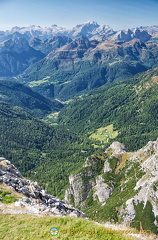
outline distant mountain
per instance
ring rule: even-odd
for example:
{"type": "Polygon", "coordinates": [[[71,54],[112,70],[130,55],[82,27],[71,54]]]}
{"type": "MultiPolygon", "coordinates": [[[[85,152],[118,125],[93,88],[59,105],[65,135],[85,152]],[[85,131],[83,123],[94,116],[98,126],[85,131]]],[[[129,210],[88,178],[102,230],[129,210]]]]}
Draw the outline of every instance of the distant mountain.
{"type": "Polygon", "coordinates": [[[29,45],[35,49],[40,51],[47,55],[49,53],[57,48],[59,48],[73,41],[72,40],[72,39],[68,37],[64,36],[56,36],[51,39],[41,40],[37,38],[31,38],[29,41],[29,45]]]}
{"type": "MultiPolygon", "coordinates": [[[[95,90],[84,96],[78,98],[73,101],[60,112],[59,117],[59,123],[66,125],[70,129],[78,133],[89,133],[95,132],[99,128],[108,126],[109,124],[113,124],[114,129],[119,131],[118,132],[117,140],[124,143],[129,151],[134,151],[146,144],[151,140],[155,140],[158,136],[158,93],[158,68],[142,72],[127,80],[111,84],[107,84],[95,90]]],[[[103,145],[98,140],[95,144],[103,145]]],[[[109,142],[114,140],[109,138],[109,142]]]]}
{"type": "Polygon", "coordinates": [[[156,25],[152,25],[154,26],[140,26],[139,28],[140,30],[144,30],[148,32],[148,33],[152,35],[156,33],[158,33],[158,26],[156,25]]]}
{"type": "Polygon", "coordinates": [[[85,37],[81,37],[68,44],[51,52],[43,59],[29,67],[20,77],[21,81],[26,83],[34,89],[44,95],[50,97],[61,98],[59,99],[66,100],[72,98],[75,96],[83,94],[93,89],[110,82],[126,79],[137,73],[144,71],[150,68],[158,66],[158,44],[149,43],[147,42],[146,44],[139,40],[135,39],[129,42],[125,42],[105,41],[100,43],[96,40],[90,40],[85,37]],[[33,81],[39,82],[39,84],[35,86],[33,81]]]}
{"type": "Polygon", "coordinates": [[[33,25],[28,27],[14,27],[10,30],[0,32],[0,42],[14,37],[15,35],[26,38],[28,40],[32,38],[37,38],[41,40],[51,39],[56,36],[65,36],[74,39],[83,35],[90,39],[95,39],[100,41],[109,40],[116,40],[129,41],[136,38],[141,40],[144,41],[148,41],[151,37],[151,35],[155,34],[157,31],[157,26],[142,27],[138,27],[135,29],[131,29],[118,31],[114,31],[109,25],[99,25],[97,22],[93,21],[89,21],[82,24],[77,25],[71,29],[67,29],[62,27],[58,27],[57,25],[53,25],[49,27],[42,27],[33,25]]]}
{"type": "Polygon", "coordinates": [[[21,38],[17,37],[19,38],[10,39],[0,43],[0,76],[3,77],[14,76],[20,73],[26,69],[27,67],[41,59],[45,56],[42,52],[38,51],[31,47],[29,45],[26,39],[25,38],[21,38]]]}
{"type": "Polygon", "coordinates": [[[9,103],[13,106],[17,106],[22,108],[24,109],[33,115],[37,117],[43,117],[48,114],[54,112],[61,110],[62,106],[64,105],[55,100],[52,101],[47,99],[38,93],[32,91],[32,89],[19,83],[16,83],[12,81],[5,80],[1,80],[0,83],[0,101],[8,102],[9,103]]]}
{"type": "Polygon", "coordinates": [[[29,38],[35,37],[41,39],[49,39],[54,37],[55,36],[66,36],[72,38],[74,38],[79,37],[83,35],[89,38],[95,36],[105,35],[108,36],[113,34],[114,32],[112,28],[107,25],[103,25],[101,26],[95,22],[93,21],[89,21],[82,24],[80,24],[76,26],[69,30],[65,29],[66,28],[59,27],[56,25],[52,25],[51,27],[47,27],[43,28],[39,26],[35,26],[35,25],[28,27],[21,27],[23,28],[15,27],[11,29],[12,30],[6,32],[5,35],[12,34],[18,32],[22,34],[27,36],[29,38]]]}
{"type": "Polygon", "coordinates": [[[93,21],[89,21],[82,24],[77,25],[71,29],[70,30],[60,27],[56,25],[52,25],[51,27],[47,27],[43,28],[42,27],[33,25],[28,27],[14,27],[10,30],[5,31],[7,32],[1,31],[0,37],[0,41],[7,39],[8,39],[8,36],[11,36],[18,33],[22,36],[26,38],[27,40],[33,38],[38,38],[42,40],[49,39],[51,39],[56,36],[66,36],[72,38],[81,37],[79,36],[84,35],[89,38],[94,37],[94,36],[99,37],[100,35],[107,36],[111,35],[115,33],[111,27],[107,25],[103,25],[101,26],[95,22],[93,21]]]}
{"type": "Polygon", "coordinates": [[[109,38],[112,40],[119,41],[123,41],[127,42],[132,40],[134,39],[138,39],[144,42],[148,41],[149,39],[150,41],[151,36],[148,32],[144,30],[141,30],[138,28],[131,30],[130,29],[124,30],[122,30],[111,36],[113,37],[109,38]]]}
{"type": "Polygon", "coordinates": [[[68,32],[68,35],[72,38],[76,38],[82,36],[82,35],[87,37],[88,38],[94,37],[99,37],[100,35],[104,36],[108,36],[114,34],[114,33],[113,29],[109,26],[107,25],[103,25],[101,26],[96,23],[98,22],[92,21],[88,21],[88,22],[81,24],[77,25],[68,32]]]}
{"type": "Polygon", "coordinates": [[[3,34],[0,34],[0,42],[4,42],[4,41],[12,39],[13,40],[17,38],[23,38],[27,40],[29,40],[29,38],[26,34],[22,34],[18,32],[12,33],[7,33],[3,32],[3,34]]]}
{"type": "Polygon", "coordinates": [[[33,25],[32,25],[28,27],[14,27],[10,30],[6,31],[4,35],[13,34],[17,32],[21,33],[22,34],[28,38],[30,38],[29,39],[33,37],[42,39],[46,39],[51,38],[57,35],[65,35],[67,34],[67,30],[64,28],[56,26],[58,25],[53,25],[50,27],[45,27],[43,28],[39,26],[33,25]]]}
{"type": "Polygon", "coordinates": [[[149,26],[145,27],[141,26],[140,29],[143,30],[147,31],[148,33],[152,35],[152,41],[157,42],[158,42],[158,26],[154,25],[155,26],[149,26]]]}

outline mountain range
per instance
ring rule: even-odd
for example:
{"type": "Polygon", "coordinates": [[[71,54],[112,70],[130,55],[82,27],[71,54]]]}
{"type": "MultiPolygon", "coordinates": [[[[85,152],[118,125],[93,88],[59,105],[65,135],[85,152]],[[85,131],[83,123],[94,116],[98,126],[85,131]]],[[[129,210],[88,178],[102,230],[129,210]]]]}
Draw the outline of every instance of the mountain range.
{"type": "Polygon", "coordinates": [[[150,40],[151,36],[147,31],[139,29],[140,28],[135,28],[137,29],[129,30],[131,29],[123,30],[119,31],[111,37],[112,40],[123,41],[127,42],[130,41],[135,38],[145,42],[149,40],[150,40]]]}
{"type": "Polygon", "coordinates": [[[27,68],[19,78],[21,82],[26,84],[45,96],[58,98],[63,100],[67,100],[79,95],[84,94],[93,89],[108,83],[120,80],[126,79],[138,73],[158,66],[157,62],[158,54],[158,47],[157,43],[147,42],[145,43],[137,39],[135,39],[129,42],[125,42],[105,41],[100,43],[96,40],[90,40],[85,37],[81,37],[51,52],[44,58],[27,68]]]}
{"type": "Polygon", "coordinates": [[[20,28],[16,27],[9,31],[1,32],[0,45],[0,75],[1,79],[13,77],[13,80],[18,79],[18,81],[27,85],[46,97],[53,98],[58,98],[62,100],[67,100],[79,95],[84,94],[91,90],[109,82],[117,81],[121,79],[126,79],[137,73],[157,66],[157,47],[156,38],[152,39],[153,34],[157,34],[157,26],[124,30],[116,32],[106,25],[101,26],[93,21],[78,25],[70,30],[66,30],[55,25],[49,28],[43,28],[38,26],[24,27],[20,28]]]}
{"type": "MultiPolygon", "coordinates": [[[[138,74],[131,79],[125,81],[105,85],[84,96],[77,98],[62,109],[59,115],[59,126],[54,127],[44,123],[35,118],[18,107],[13,107],[7,103],[0,102],[0,147],[0,152],[1,156],[6,155],[8,159],[12,159],[12,162],[18,166],[24,175],[39,183],[54,195],[62,197],[66,189],[65,200],[81,209],[83,209],[90,218],[101,221],[109,221],[130,223],[132,227],[139,229],[139,222],[142,221],[143,229],[157,233],[157,212],[155,203],[157,194],[157,177],[156,166],[157,142],[151,142],[147,143],[149,139],[154,140],[157,136],[157,108],[157,84],[158,68],[138,74]],[[127,150],[123,144],[115,142],[120,139],[127,144],[127,150]],[[109,127],[109,123],[113,125],[113,130],[109,127]],[[138,150],[132,154],[131,149],[138,150]],[[139,148],[146,145],[148,145],[139,151],[139,148]],[[71,184],[68,184],[68,175],[71,184]],[[111,142],[113,144],[107,149],[111,142]],[[95,137],[91,136],[95,133],[95,137]]],[[[16,90],[19,85],[15,86],[16,90]]]]}
{"type": "MultiPolygon", "coordinates": [[[[107,37],[107,39],[112,36],[116,41],[117,39],[117,35],[120,33],[120,31],[114,31],[109,25],[99,25],[97,22],[93,21],[89,21],[82,24],[77,25],[71,29],[66,29],[62,27],[58,27],[57,25],[53,25],[49,27],[42,27],[33,25],[28,27],[14,27],[10,30],[0,32],[0,41],[3,41],[16,35],[20,37],[24,37],[28,40],[31,38],[38,38],[42,40],[46,39],[50,39],[56,36],[66,36],[74,39],[83,35],[89,38],[102,39],[103,37],[104,41],[107,37]],[[114,35],[117,34],[116,36],[114,35]]],[[[130,40],[134,38],[136,34],[136,36],[141,40],[149,39],[152,36],[148,36],[154,34],[158,32],[158,26],[154,26],[142,27],[143,26],[128,30],[122,30],[121,32],[124,33],[130,32],[131,38],[130,36],[130,40]]],[[[126,36],[123,40],[125,41],[129,41],[126,36]]]]}
{"type": "Polygon", "coordinates": [[[54,37],[55,36],[67,36],[73,38],[80,37],[78,36],[84,35],[90,38],[90,37],[104,35],[108,36],[113,34],[114,33],[113,29],[109,26],[107,25],[103,25],[101,26],[94,21],[88,21],[88,22],[81,24],[78,25],[69,30],[65,29],[66,28],[59,27],[56,25],[52,25],[51,27],[47,27],[43,28],[42,27],[33,25],[28,27],[21,27],[23,28],[18,27],[14,27],[10,30],[4,31],[6,32],[1,31],[0,39],[6,39],[8,36],[9,35],[17,34],[18,33],[20,34],[27,39],[34,37],[42,39],[49,39],[54,37]]]}

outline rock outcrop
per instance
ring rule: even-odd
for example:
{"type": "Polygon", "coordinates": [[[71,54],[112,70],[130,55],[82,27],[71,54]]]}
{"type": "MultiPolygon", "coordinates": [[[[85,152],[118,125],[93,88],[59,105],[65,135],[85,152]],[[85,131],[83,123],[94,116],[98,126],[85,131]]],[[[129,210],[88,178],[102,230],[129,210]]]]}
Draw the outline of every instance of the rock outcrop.
{"type": "Polygon", "coordinates": [[[101,155],[97,154],[87,158],[86,162],[81,170],[75,175],[71,175],[70,180],[70,186],[65,195],[65,199],[67,203],[73,200],[74,205],[83,209],[88,207],[93,215],[94,216],[104,213],[104,220],[117,221],[121,223],[127,224],[132,222],[134,225],[136,222],[143,221],[146,225],[145,218],[149,218],[149,226],[145,227],[152,230],[158,227],[158,207],[157,203],[158,199],[158,140],[156,141],[150,142],[144,147],[136,152],[131,153],[127,152],[125,146],[118,142],[114,142],[106,149],[105,153],[101,155]],[[98,202],[95,211],[93,207],[91,208],[96,201],[98,202]]]}
{"type": "Polygon", "coordinates": [[[77,209],[73,208],[72,206],[68,205],[63,201],[57,198],[46,193],[46,191],[41,188],[38,184],[37,182],[33,182],[24,178],[16,167],[7,160],[1,156],[0,161],[0,183],[8,186],[15,191],[21,194],[24,197],[20,198],[16,203],[15,201],[15,207],[19,206],[25,208],[29,213],[36,214],[46,214],[52,216],[64,216],[85,217],[85,214],[77,209]]]}
{"type": "MultiPolygon", "coordinates": [[[[133,162],[139,162],[141,168],[144,173],[142,177],[138,180],[134,189],[138,193],[132,198],[127,200],[126,203],[126,207],[121,212],[121,216],[123,216],[123,220],[124,222],[128,222],[134,219],[136,214],[135,207],[133,207],[139,204],[139,203],[143,203],[144,209],[148,201],[151,203],[153,211],[155,218],[158,216],[158,207],[157,203],[158,199],[158,187],[157,189],[158,181],[158,141],[152,142],[151,140],[146,146],[135,153],[130,159],[133,162]]],[[[156,227],[157,225],[158,227],[158,222],[155,220],[156,227]]]]}

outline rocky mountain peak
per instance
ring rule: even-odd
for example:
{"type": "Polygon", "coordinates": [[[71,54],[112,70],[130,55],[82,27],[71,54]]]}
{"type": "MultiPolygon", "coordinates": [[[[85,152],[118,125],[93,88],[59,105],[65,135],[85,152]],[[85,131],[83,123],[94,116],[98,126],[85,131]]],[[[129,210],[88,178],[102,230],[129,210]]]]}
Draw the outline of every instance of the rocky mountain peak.
{"type": "MultiPolygon", "coordinates": [[[[72,58],[72,55],[77,57],[82,58],[84,54],[87,50],[92,49],[96,47],[98,43],[98,41],[93,41],[93,40],[91,41],[85,36],[82,35],[76,39],[72,41],[66,45],[56,50],[56,52],[62,54],[66,51],[68,55],[69,54],[72,58]]],[[[51,53],[46,57],[51,57],[53,56],[54,58],[54,54],[53,52],[51,53]]]]}
{"type": "Polygon", "coordinates": [[[113,142],[109,147],[109,148],[106,149],[105,153],[108,153],[109,151],[113,154],[111,155],[121,154],[126,152],[126,148],[124,144],[121,143],[116,141],[117,142],[113,142]]]}
{"type": "Polygon", "coordinates": [[[15,38],[7,40],[0,44],[0,46],[4,47],[4,51],[10,52],[8,51],[13,51],[17,53],[28,52],[30,49],[30,47],[26,39],[24,38],[18,37],[16,38],[15,38]]]}
{"type": "Polygon", "coordinates": [[[120,31],[115,34],[111,37],[111,40],[119,41],[123,41],[127,42],[132,40],[133,39],[139,39],[144,42],[149,40],[151,37],[150,33],[149,35],[147,31],[143,30],[142,31],[138,28],[132,30],[131,29],[123,30],[120,31]]]}
{"type": "Polygon", "coordinates": [[[93,29],[99,27],[99,24],[97,22],[93,21],[88,21],[82,24],[76,25],[75,29],[76,28],[82,28],[82,29],[86,27],[87,27],[92,30],[93,29]]]}
{"type": "Polygon", "coordinates": [[[95,38],[100,36],[101,35],[106,35],[106,36],[111,34],[114,33],[113,29],[108,26],[109,25],[104,25],[100,26],[97,22],[93,21],[88,21],[88,22],[78,25],[70,30],[69,32],[69,36],[74,37],[74,38],[78,37],[82,35],[87,36],[89,38],[93,38],[91,37],[95,38]]]}
{"type": "Polygon", "coordinates": [[[23,28],[16,26],[12,28],[11,31],[11,32],[15,32],[21,30],[23,28]]]}
{"type": "Polygon", "coordinates": [[[35,46],[40,44],[41,42],[42,41],[38,38],[31,38],[29,41],[30,46],[34,46],[35,48],[35,46]]]}
{"type": "Polygon", "coordinates": [[[95,22],[90,22],[91,21],[81,24],[75,26],[77,27],[75,27],[70,30],[69,35],[74,37],[76,38],[82,35],[84,35],[88,37],[91,35],[92,31],[98,27],[100,26],[95,22]]]}

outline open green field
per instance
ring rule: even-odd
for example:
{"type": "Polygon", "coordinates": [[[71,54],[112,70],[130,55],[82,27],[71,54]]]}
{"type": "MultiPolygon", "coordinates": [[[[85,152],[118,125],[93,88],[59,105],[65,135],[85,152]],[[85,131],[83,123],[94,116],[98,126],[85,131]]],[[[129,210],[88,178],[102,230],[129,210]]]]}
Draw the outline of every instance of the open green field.
{"type": "Polygon", "coordinates": [[[41,80],[37,81],[33,81],[28,84],[29,87],[35,87],[47,82],[49,81],[47,80],[41,80]]]}
{"type": "Polygon", "coordinates": [[[94,139],[100,141],[103,145],[103,143],[107,143],[111,137],[112,139],[116,138],[118,135],[118,131],[114,131],[113,126],[113,124],[110,125],[106,126],[107,127],[102,127],[96,130],[96,132],[91,135],[90,136],[91,139],[94,139]]]}
{"type": "Polygon", "coordinates": [[[49,80],[50,76],[48,76],[46,77],[41,80],[32,81],[27,85],[30,87],[35,87],[47,82],[49,82],[49,80]]]}
{"type": "Polygon", "coordinates": [[[1,183],[0,185],[0,204],[2,202],[3,203],[7,203],[5,204],[10,203],[12,203],[16,201],[16,197],[11,193],[13,192],[6,190],[4,187],[3,189],[1,183]]]}
{"type": "Polygon", "coordinates": [[[54,112],[46,116],[43,120],[45,122],[50,124],[51,125],[55,125],[53,126],[58,125],[57,120],[59,112],[54,112]]]}
{"type": "Polygon", "coordinates": [[[80,240],[87,240],[89,239],[94,240],[98,240],[102,239],[107,240],[133,240],[137,238],[115,233],[109,230],[109,231],[103,227],[101,227],[88,220],[69,217],[60,218],[58,217],[38,217],[30,215],[0,215],[0,239],[7,240],[36,240],[34,239],[48,240],[52,239],[73,240],[77,239],[80,240]],[[58,229],[58,233],[55,237],[50,234],[50,229],[54,227],[58,229]]]}

